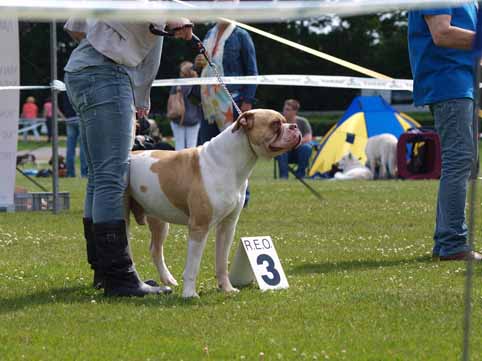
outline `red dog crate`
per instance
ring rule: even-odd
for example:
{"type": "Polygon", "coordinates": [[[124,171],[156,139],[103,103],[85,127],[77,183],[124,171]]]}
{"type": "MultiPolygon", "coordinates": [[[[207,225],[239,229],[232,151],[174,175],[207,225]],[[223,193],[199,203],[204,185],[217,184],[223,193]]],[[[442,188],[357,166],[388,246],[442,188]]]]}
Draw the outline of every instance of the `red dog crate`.
{"type": "Polygon", "coordinates": [[[436,179],[440,178],[441,172],[441,151],[439,135],[436,132],[427,130],[415,129],[407,132],[401,135],[398,142],[397,150],[398,173],[400,178],[407,179],[436,179]]]}

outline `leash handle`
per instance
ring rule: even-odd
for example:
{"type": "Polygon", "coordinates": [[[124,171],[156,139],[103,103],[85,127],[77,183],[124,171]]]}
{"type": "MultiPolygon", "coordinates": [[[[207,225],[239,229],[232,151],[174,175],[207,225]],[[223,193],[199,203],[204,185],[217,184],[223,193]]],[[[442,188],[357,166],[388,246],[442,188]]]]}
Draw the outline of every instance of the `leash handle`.
{"type": "Polygon", "coordinates": [[[149,31],[153,34],[159,36],[163,36],[172,37],[174,36],[174,32],[171,32],[159,29],[153,24],[151,23],[149,26],[149,31]]]}
{"type": "Polygon", "coordinates": [[[193,27],[193,24],[187,24],[183,26],[172,29],[169,30],[169,31],[158,29],[155,25],[151,23],[149,26],[149,31],[153,34],[159,36],[170,37],[174,37],[175,33],[176,30],[180,30],[186,27],[193,27]]]}

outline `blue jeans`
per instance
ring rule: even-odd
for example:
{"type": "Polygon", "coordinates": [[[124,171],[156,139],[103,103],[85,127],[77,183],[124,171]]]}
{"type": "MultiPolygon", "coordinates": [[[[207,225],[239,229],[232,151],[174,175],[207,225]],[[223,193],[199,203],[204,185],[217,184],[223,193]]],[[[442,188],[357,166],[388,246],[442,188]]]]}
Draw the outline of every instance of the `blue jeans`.
{"type": "Polygon", "coordinates": [[[87,163],[85,157],[85,152],[83,142],[80,136],[80,130],[79,117],[72,117],[67,119],[66,118],[67,138],[66,163],[67,169],[67,177],[75,177],[75,158],[76,152],[77,142],[80,138],[80,168],[82,177],[87,177],[87,163]]]}
{"type": "Polygon", "coordinates": [[[65,73],[65,81],[68,95],[73,106],[80,117],[80,123],[81,139],[85,140],[85,151],[88,167],[88,179],[87,190],[84,207],[84,217],[93,219],[93,223],[107,223],[119,221],[124,219],[124,207],[123,200],[128,181],[129,156],[132,143],[132,131],[134,115],[134,106],[133,93],[129,77],[122,67],[113,63],[108,65],[88,67],[78,72],[65,73]]]}
{"type": "Polygon", "coordinates": [[[200,123],[190,126],[183,126],[171,121],[170,123],[173,133],[175,141],[175,150],[179,150],[196,147],[198,138],[198,134],[200,126],[200,123]]]}
{"type": "Polygon", "coordinates": [[[468,251],[467,238],[467,226],[465,220],[465,212],[467,189],[467,183],[470,175],[472,163],[475,155],[472,127],[474,102],[469,98],[455,99],[433,104],[431,107],[435,121],[435,126],[441,140],[442,158],[442,172],[439,187],[438,194],[433,254],[441,256],[447,256],[461,252],[468,251]]]}
{"type": "Polygon", "coordinates": [[[297,169],[295,173],[297,177],[302,178],[306,175],[306,169],[308,166],[309,160],[311,156],[312,151],[312,147],[310,143],[306,143],[293,150],[285,153],[277,157],[279,169],[280,178],[288,178],[288,171],[289,163],[297,163],[297,169]]]}

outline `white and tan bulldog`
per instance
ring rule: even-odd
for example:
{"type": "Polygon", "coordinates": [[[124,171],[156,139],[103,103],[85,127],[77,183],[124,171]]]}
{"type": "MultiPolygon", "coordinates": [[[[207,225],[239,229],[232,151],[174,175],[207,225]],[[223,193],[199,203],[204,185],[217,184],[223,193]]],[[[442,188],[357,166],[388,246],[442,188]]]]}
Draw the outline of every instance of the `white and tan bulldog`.
{"type": "Polygon", "coordinates": [[[244,203],[247,181],[258,158],[272,158],[298,146],[301,141],[301,134],[295,124],[287,124],[285,118],[274,110],[256,109],[244,113],[229,127],[215,138],[199,147],[180,151],[165,151],[157,150],[133,152],[131,159],[129,192],[131,199],[131,208],[138,223],[143,225],[147,219],[151,233],[150,251],[163,284],[176,286],[177,282],[166,266],[163,251],[163,243],[167,236],[169,223],[188,225],[188,243],[187,258],[183,277],[184,283],[182,297],[198,297],[196,290],[196,280],[199,270],[202,255],[210,228],[216,226],[216,275],[220,289],[226,292],[237,292],[230,282],[228,276],[228,258],[238,220],[244,203]]]}

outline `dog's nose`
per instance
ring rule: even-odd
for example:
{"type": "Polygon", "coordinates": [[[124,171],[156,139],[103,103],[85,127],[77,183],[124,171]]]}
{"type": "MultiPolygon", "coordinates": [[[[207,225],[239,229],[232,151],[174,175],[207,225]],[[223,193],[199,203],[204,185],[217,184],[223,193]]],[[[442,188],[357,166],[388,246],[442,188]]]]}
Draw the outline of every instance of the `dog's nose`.
{"type": "Polygon", "coordinates": [[[298,128],[297,124],[293,124],[295,123],[291,124],[290,123],[289,128],[291,130],[296,130],[298,128]]]}

